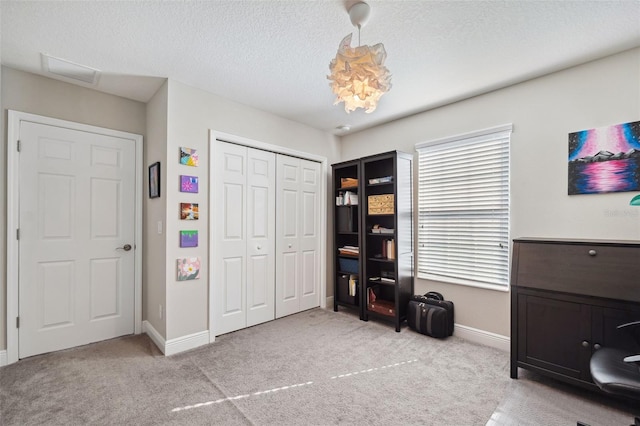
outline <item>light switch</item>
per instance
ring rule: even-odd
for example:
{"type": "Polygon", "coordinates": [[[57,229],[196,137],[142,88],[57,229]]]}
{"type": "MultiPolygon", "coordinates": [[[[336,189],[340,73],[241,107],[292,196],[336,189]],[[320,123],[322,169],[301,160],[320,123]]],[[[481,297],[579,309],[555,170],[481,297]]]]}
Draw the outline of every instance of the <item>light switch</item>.
{"type": "Polygon", "coordinates": [[[162,221],[158,221],[157,224],[157,232],[158,234],[162,234],[163,228],[163,226],[162,221]]]}

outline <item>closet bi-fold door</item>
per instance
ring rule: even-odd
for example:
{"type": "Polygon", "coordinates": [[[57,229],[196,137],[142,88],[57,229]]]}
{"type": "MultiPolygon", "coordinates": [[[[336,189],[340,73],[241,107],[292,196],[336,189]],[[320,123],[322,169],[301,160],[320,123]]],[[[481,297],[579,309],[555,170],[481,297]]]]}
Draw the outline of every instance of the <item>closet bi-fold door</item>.
{"type": "Polygon", "coordinates": [[[211,208],[216,210],[213,229],[215,245],[212,259],[213,271],[215,334],[219,335],[274,319],[275,312],[274,301],[275,295],[275,154],[224,142],[216,141],[214,145],[213,162],[214,191],[211,208]]]}
{"type": "Polygon", "coordinates": [[[277,255],[276,272],[276,318],[288,315],[319,306],[320,280],[319,262],[320,258],[320,241],[319,237],[321,204],[319,199],[320,183],[320,163],[295,158],[284,155],[277,155],[277,191],[276,224],[277,234],[276,251],[277,255]]]}

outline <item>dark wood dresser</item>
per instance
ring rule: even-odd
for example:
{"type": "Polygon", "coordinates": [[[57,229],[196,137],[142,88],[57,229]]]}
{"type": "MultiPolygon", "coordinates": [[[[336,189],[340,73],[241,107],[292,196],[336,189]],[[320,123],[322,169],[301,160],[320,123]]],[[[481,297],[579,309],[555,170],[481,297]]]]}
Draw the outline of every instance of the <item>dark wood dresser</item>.
{"type": "Polygon", "coordinates": [[[627,331],[616,330],[618,324],[640,320],[640,242],[599,240],[571,240],[528,238],[514,239],[511,278],[511,378],[518,378],[518,367],[538,372],[566,382],[589,388],[596,388],[591,379],[589,368],[590,357],[593,352],[605,346],[626,348],[632,351],[637,350],[627,331]]]}

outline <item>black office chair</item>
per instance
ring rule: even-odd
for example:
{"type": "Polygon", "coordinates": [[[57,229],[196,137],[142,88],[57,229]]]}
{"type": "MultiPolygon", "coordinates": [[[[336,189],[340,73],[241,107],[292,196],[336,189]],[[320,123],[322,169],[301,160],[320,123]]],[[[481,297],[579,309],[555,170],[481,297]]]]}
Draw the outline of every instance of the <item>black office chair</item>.
{"type": "MultiPolygon", "coordinates": [[[[636,400],[640,400],[640,354],[631,354],[627,351],[615,348],[609,348],[605,347],[594,352],[590,361],[590,369],[593,381],[602,390],[608,393],[625,397],[636,400]]],[[[631,328],[640,326],[640,321],[636,321],[618,326],[617,328],[630,330],[631,328]]],[[[635,426],[640,426],[640,417],[635,417],[635,426]]]]}

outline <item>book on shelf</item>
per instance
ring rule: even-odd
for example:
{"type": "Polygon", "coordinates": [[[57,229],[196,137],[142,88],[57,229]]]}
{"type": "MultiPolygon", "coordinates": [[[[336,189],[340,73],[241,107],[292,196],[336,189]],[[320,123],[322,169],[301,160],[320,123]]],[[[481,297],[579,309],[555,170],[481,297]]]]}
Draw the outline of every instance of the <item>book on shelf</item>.
{"type": "Polygon", "coordinates": [[[353,246],[345,246],[338,248],[338,250],[340,255],[357,256],[359,255],[359,247],[353,246]]]}
{"type": "Polygon", "coordinates": [[[386,242],[386,255],[387,259],[394,259],[396,258],[395,247],[395,243],[393,239],[389,240],[385,240],[386,242]]]}
{"type": "Polygon", "coordinates": [[[395,283],[395,279],[386,277],[371,277],[369,280],[369,281],[374,282],[393,283],[395,283]]]}
{"type": "Polygon", "coordinates": [[[368,184],[388,183],[393,181],[393,176],[383,176],[385,177],[372,178],[368,180],[368,184]]]}
{"type": "Polygon", "coordinates": [[[394,233],[394,229],[386,228],[376,224],[375,226],[374,224],[371,230],[372,233],[381,234],[392,234],[394,233]]]}
{"type": "Polygon", "coordinates": [[[384,259],[394,260],[395,258],[395,243],[393,239],[384,239],[381,243],[381,258],[384,259]]]}

